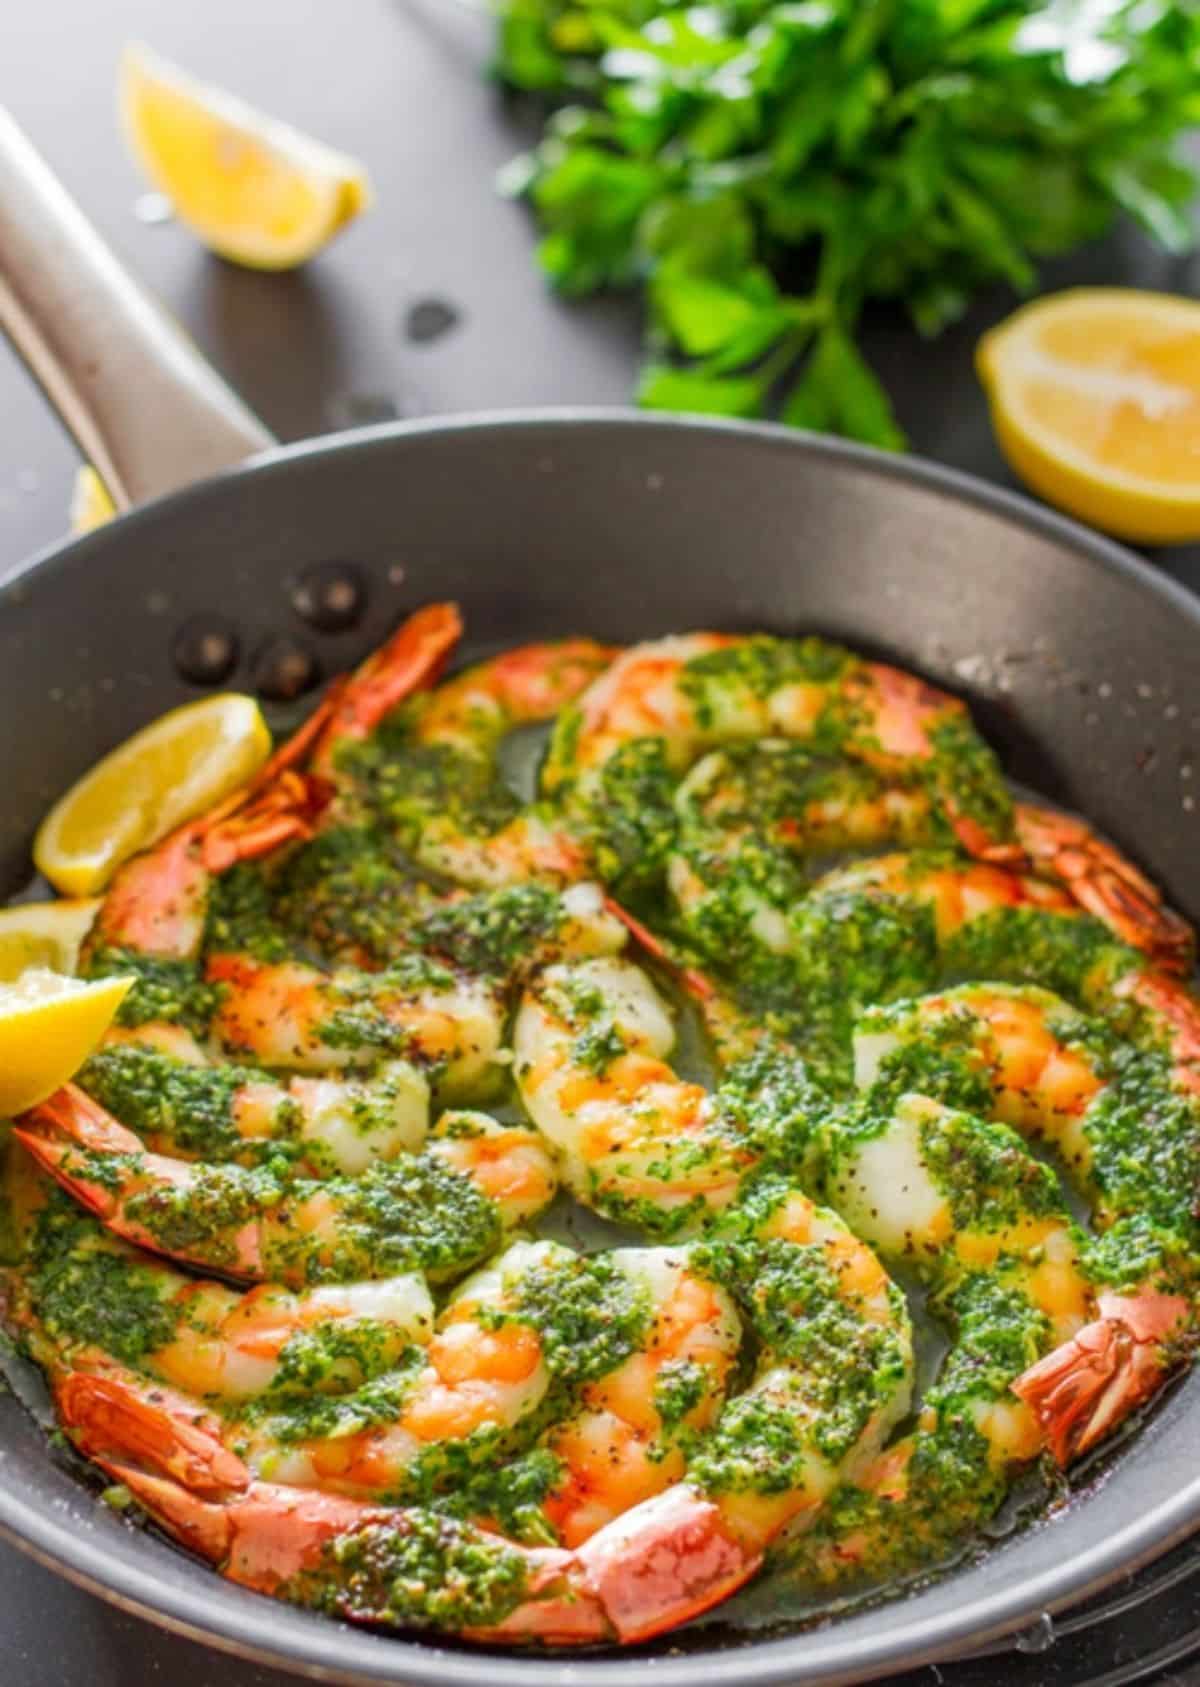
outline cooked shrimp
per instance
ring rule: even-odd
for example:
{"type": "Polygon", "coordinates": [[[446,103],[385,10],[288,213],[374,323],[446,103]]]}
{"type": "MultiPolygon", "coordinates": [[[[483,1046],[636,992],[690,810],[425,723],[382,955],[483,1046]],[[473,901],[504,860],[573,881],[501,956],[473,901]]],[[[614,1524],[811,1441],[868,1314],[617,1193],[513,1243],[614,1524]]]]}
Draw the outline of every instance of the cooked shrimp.
{"type": "Polygon", "coordinates": [[[432,1069],[439,1094],[446,1100],[486,1099],[495,1088],[504,1010],[495,984],[416,956],[404,958],[385,973],[362,973],[348,968],[326,973],[300,962],[261,962],[249,955],[217,954],[208,959],[206,977],[221,990],[211,1024],[211,1036],[229,1054],[249,1057],[271,1067],[320,1072],[372,1065],[386,1054],[398,1054],[432,1069]]]}
{"type": "MultiPolygon", "coordinates": [[[[452,1484],[452,1499],[470,1469],[485,1467],[556,1401],[555,1424],[541,1436],[558,1472],[544,1506],[547,1525],[573,1545],[632,1504],[667,1487],[682,1472],[687,1447],[714,1416],[739,1345],[740,1323],[726,1294],[690,1267],[685,1253],[631,1248],[586,1261],[551,1243],[519,1243],[456,1290],[431,1337],[428,1298],[418,1278],[311,1291],[301,1298],[269,1286],[241,1294],[218,1284],[192,1284],[76,1219],[69,1258],[74,1286],[86,1293],[89,1264],[111,1266],[104,1279],[110,1329],[126,1328],[149,1292],[164,1307],[162,1343],[136,1352],[137,1369],[205,1402],[208,1430],[263,1479],[383,1499],[452,1484]],[[589,1317],[602,1344],[589,1352],[564,1351],[561,1332],[580,1314],[589,1317]]],[[[108,1355],[91,1340],[68,1341],[59,1323],[49,1352],[52,1369],[108,1374],[133,1352],[108,1355]]],[[[56,1305],[50,1292],[34,1315],[56,1305]]]]}
{"type": "Polygon", "coordinates": [[[888,1449],[835,1497],[794,1555],[796,1575],[827,1589],[917,1562],[936,1562],[966,1530],[989,1518],[1002,1500],[1014,1472],[1046,1446],[1064,1463],[1086,1450],[1161,1384],[1171,1354],[1189,1341],[1194,1324],[1192,1268],[1171,1238],[1138,1221],[1118,1224],[1100,1242],[1090,1241],[1068,1221],[1049,1169],[1026,1154],[1011,1131],[911,1094],[832,1133],[828,1191],[838,1208],[892,1260],[907,1259],[931,1287],[933,1305],[951,1324],[952,1343],[935,1383],[925,1394],[916,1431],[888,1449]]]}
{"type": "Polygon", "coordinates": [[[536,1319],[522,1312],[522,1285],[568,1264],[571,1252],[548,1242],[516,1242],[494,1261],[461,1284],[438,1320],[437,1330],[417,1367],[396,1378],[393,1388],[364,1415],[354,1397],[346,1400],[332,1417],[324,1413],[315,1425],[303,1408],[290,1419],[278,1415],[239,1435],[239,1443],[256,1475],[298,1486],[320,1486],[356,1495],[395,1499],[412,1481],[415,1466],[435,1475],[443,1467],[461,1481],[468,1464],[492,1460],[544,1402],[552,1381],[536,1319]]]}
{"type": "MultiPolygon", "coordinates": [[[[969,985],[945,994],[866,1015],[856,1042],[858,1078],[878,1090],[916,1081],[940,1094],[966,1094],[973,1104],[1056,1146],[1100,1225],[1112,1232],[1103,1246],[1119,1254],[1123,1236],[1133,1234],[1146,1247],[1141,1226],[1147,1218],[1160,1227],[1157,1249],[1184,1253],[1196,1234],[1195,1192],[1200,1165],[1200,1112],[1189,1066],[1181,1074],[1160,1054],[1136,1054],[1046,991],[969,985]]],[[[1094,1302],[1099,1315],[1084,1328],[1060,1333],[1061,1345],[1013,1382],[1014,1390],[1036,1410],[1050,1446],[1063,1464],[1095,1444],[1130,1410],[1155,1391],[1172,1366],[1172,1345],[1181,1352],[1194,1322],[1186,1299],[1162,1289],[1139,1268],[1123,1293],[1101,1292],[1094,1302]]]]}
{"type": "Polygon", "coordinates": [[[1105,924],[1084,912],[1063,888],[1027,874],[932,853],[894,853],[853,863],[823,876],[786,909],[771,907],[765,915],[748,914],[748,904],[682,875],[672,881],[691,939],[719,973],[724,956],[734,957],[733,985],[745,1013],[777,1017],[832,1084],[844,1083],[855,1014],[864,1005],[928,991],[947,979],[970,977],[1042,984],[1103,1019],[1122,1036],[1171,1050],[1182,1082],[1193,1068],[1200,1086],[1200,1011],[1186,986],[1148,966],[1144,953],[1116,939],[1105,924]]]}
{"type": "Polygon", "coordinates": [[[162,1024],[181,1023],[193,1037],[203,1037],[215,1001],[199,985],[196,969],[215,878],[236,866],[312,840],[346,806],[340,780],[332,776],[339,746],[368,734],[391,708],[435,675],[462,628],[453,605],[436,605],[415,614],[348,681],[334,687],[308,721],[274,753],[251,784],[208,813],[190,821],[117,871],[82,951],[81,966],[91,973],[131,969],[139,981],[127,1002],[122,1025],[150,1028],[152,1040],[162,1024]]]}
{"type": "Polygon", "coordinates": [[[515,728],[549,720],[583,691],[611,661],[614,651],[585,638],[520,647],[470,669],[414,704],[393,732],[386,732],[347,764],[370,787],[372,803],[424,867],[455,882],[478,887],[495,887],[532,878],[568,882],[585,876],[586,855],[559,818],[537,805],[523,807],[505,782],[495,761],[501,742],[515,728]]]}
{"type": "Polygon", "coordinates": [[[406,1060],[385,1061],[365,1077],[292,1077],[284,1084],[253,1068],[181,1060],[139,1040],[110,1042],[89,1060],[76,1079],[84,1090],[137,1134],[152,1151],[185,1158],[253,1164],[290,1154],[303,1169],[357,1175],[374,1162],[419,1149],[427,1133],[430,1102],[429,1083],[424,1071],[406,1060]]]}
{"type": "Polygon", "coordinates": [[[523,1126],[501,1124],[484,1113],[461,1111],[443,1112],[428,1145],[429,1153],[463,1176],[494,1203],[503,1214],[506,1228],[512,1228],[535,1219],[550,1204],[559,1186],[554,1163],[539,1135],[523,1126]]]}
{"type": "Polygon", "coordinates": [[[249,787],[194,821],[189,822],[118,871],[99,911],[91,941],[177,959],[192,955],[200,943],[210,876],[293,842],[310,839],[334,792],[328,777],[338,747],[368,734],[391,708],[437,674],[439,664],[460,634],[461,624],[453,605],[435,605],[412,616],[349,680],[335,688],[304,725],[276,751],[249,787]]]}
{"type": "Polygon", "coordinates": [[[422,1507],[394,1508],[346,1497],[258,1481],[190,1402],[159,1390],[149,1394],[139,1379],[116,1370],[102,1375],[71,1371],[56,1380],[55,1395],[62,1423],[80,1451],[130,1492],[143,1508],[182,1543],[211,1560],[224,1576],[246,1587],[362,1622],[430,1627],[484,1639],[502,1633],[566,1644],[608,1638],[613,1631],[600,1600],[590,1591],[572,1553],[521,1545],[422,1507]]]}
{"type": "Polygon", "coordinates": [[[641,1288],[650,1313],[633,1352],[609,1371],[584,1385],[579,1409],[545,1435],[545,1443],[561,1467],[561,1474],[543,1507],[562,1544],[573,1548],[625,1511],[675,1484],[685,1472],[688,1455],[718,1414],[740,1345],[741,1323],[731,1299],[715,1281],[696,1270],[686,1249],[621,1249],[610,1256],[641,1288]]]}
{"type": "Polygon", "coordinates": [[[833,1213],[822,1210],[781,1179],[765,1179],[721,1222],[699,1253],[709,1270],[729,1287],[762,1345],[748,1389],[730,1400],[691,1458],[686,1479],[617,1518],[578,1549],[588,1580],[623,1642],[648,1638],[715,1604],[755,1574],[767,1546],[813,1525],[828,1495],[872,1458],[909,1406],[912,1376],[911,1332],[903,1299],[870,1250],[833,1213]]]}
{"type": "Polygon", "coordinates": [[[1120,1042],[1102,1022],[1088,1018],[1051,993],[1029,986],[973,984],[863,1013],[854,1033],[855,1075],[860,1088],[911,1088],[1000,1120],[1056,1149],[1101,1226],[1143,1213],[1186,1238],[1196,1234],[1195,1191],[1200,1184],[1200,1101],[1194,1087],[1194,1068],[1153,1049],[1141,1053],[1120,1042]]]}
{"type": "Polygon", "coordinates": [[[293,1292],[273,1283],[241,1291],[215,1281],[189,1277],[110,1236],[91,1219],[51,1204],[42,1214],[31,1245],[32,1270],[13,1309],[18,1327],[33,1351],[54,1368],[106,1369],[125,1363],[212,1406],[235,1407],[270,1395],[280,1403],[299,1396],[345,1394],[393,1367],[415,1346],[427,1346],[433,1333],[433,1305],[422,1277],[412,1274],[293,1292]]]}
{"type": "Polygon", "coordinates": [[[218,998],[209,1023],[209,1037],[229,1054],[249,1057],[271,1067],[325,1072],[373,1064],[387,1053],[400,1054],[428,1070],[438,1102],[488,1101],[505,1075],[501,1043],[509,992],[526,972],[552,956],[606,954],[621,946],[625,932],[605,908],[598,886],[580,883],[561,893],[545,887],[523,886],[444,904],[412,927],[416,947],[398,947],[385,970],[369,972],[340,966],[329,973],[299,960],[263,961],[248,953],[217,951],[209,955],[204,976],[218,998]]]}
{"type": "MultiPolygon", "coordinates": [[[[1036,809],[1014,810],[997,762],[974,728],[964,704],[913,676],[869,661],[824,641],[693,633],[630,648],[561,716],[543,773],[543,787],[582,828],[605,879],[659,872],[676,834],[671,802],[673,784],[705,751],[744,742],[784,738],[923,788],[935,818],[971,856],[1014,867],[1033,866],[1061,878],[1075,899],[1105,920],[1124,940],[1137,943],[1177,971],[1189,965],[1191,934],[1139,872],[1080,823],[1036,809]]],[[[838,822],[861,835],[864,826],[916,824],[922,799],[859,794],[851,804],[836,804],[838,822]]],[[[796,822],[825,820],[819,803],[796,822]]]]}
{"type": "Polygon", "coordinates": [[[664,1059],[676,1039],[669,1011],[645,973],[629,961],[611,958],[549,967],[526,990],[513,1032],[514,1070],[519,1093],[532,1119],[560,1156],[565,1180],[578,1197],[612,1217],[634,1220],[656,1235],[679,1234],[734,1199],[742,1178],[756,1161],[750,1147],[726,1123],[712,1097],[699,1085],[682,1081],[664,1059]]]}
{"type": "MultiPolygon", "coordinates": [[[[530,1214],[531,1156],[539,1150],[531,1133],[506,1135],[507,1151],[518,1161],[506,1188],[498,1156],[483,1156],[478,1166],[459,1171],[450,1158],[430,1151],[375,1164],[363,1176],[320,1181],[282,1176],[273,1168],[250,1169],[234,1164],[204,1166],[146,1152],[141,1141],[75,1086],[68,1086],[22,1117],[15,1134],[43,1167],[112,1231],[155,1252],[242,1280],[276,1281],[292,1286],[420,1269],[436,1279],[459,1274],[495,1248],[506,1225],[523,1221],[530,1214]]],[[[552,1193],[555,1177],[546,1158],[540,1187],[552,1193]]]]}
{"type": "Polygon", "coordinates": [[[684,1256],[637,1248],[582,1259],[547,1242],[519,1243],[457,1289],[422,1360],[383,1400],[375,1383],[365,1415],[353,1396],[313,1419],[304,1409],[267,1419],[236,1440],[258,1476],[393,1501],[433,1492],[457,1510],[488,1512],[495,1461],[549,1416],[553,1424],[538,1438],[557,1472],[543,1504],[544,1528],[570,1545],[587,1537],[615,1514],[678,1479],[691,1434],[713,1416],[738,1349],[740,1326],[728,1298],[689,1269],[684,1256]],[[596,1332],[594,1351],[564,1352],[561,1330],[581,1315],[596,1332]]]}
{"type": "MultiPolygon", "coordinates": [[[[1082,912],[1064,891],[1036,878],[979,864],[963,865],[921,855],[881,856],[834,872],[818,882],[806,905],[819,912],[822,904],[861,898],[902,909],[926,910],[925,940],[935,957],[933,965],[918,963],[932,985],[938,976],[971,976],[1042,985],[1103,1020],[1119,1035],[1168,1055],[1176,1085],[1200,1090],[1200,1002],[1184,984],[1149,967],[1138,949],[1119,942],[1099,920],[1082,912]]],[[[906,950],[908,964],[922,937],[919,914],[906,950]]]]}
{"type": "Polygon", "coordinates": [[[1011,823],[1010,805],[998,769],[973,731],[962,703],[897,670],[861,661],[841,648],[817,639],[792,640],[693,632],[634,647],[623,653],[560,719],[543,775],[543,789],[563,802],[594,833],[608,878],[627,870],[663,825],[672,785],[704,751],[744,739],[791,738],[892,774],[919,770],[938,792],[957,834],[980,846],[1001,841],[1011,823]]]}

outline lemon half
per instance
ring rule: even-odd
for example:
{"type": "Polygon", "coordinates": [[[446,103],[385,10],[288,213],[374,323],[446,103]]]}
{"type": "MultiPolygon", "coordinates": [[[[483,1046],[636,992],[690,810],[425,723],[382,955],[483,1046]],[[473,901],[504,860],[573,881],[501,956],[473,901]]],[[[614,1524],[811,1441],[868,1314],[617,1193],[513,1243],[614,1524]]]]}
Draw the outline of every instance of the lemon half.
{"type": "Polygon", "coordinates": [[[71,1079],[103,1037],[132,983],[129,978],[112,978],[83,982],[46,970],[29,970],[17,981],[0,985],[0,1115],[10,1116],[35,1105],[71,1079]]]}
{"type": "Polygon", "coordinates": [[[1021,309],[982,338],[977,353],[978,370],[988,395],[997,441],[1015,472],[1047,501],[1097,527],[1124,538],[1153,544],[1200,539],[1200,303],[1168,295],[1121,289],[1079,289],[1048,296],[1021,309]]]}
{"type": "Polygon", "coordinates": [[[261,113],[219,89],[196,80],[139,45],[127,47],[121,65],[119,98],[122,120],[132,151],[152,181],[171,201],[178,217],[213,251],[234,262],[259,269],[290,269],[307,261],[372,201],[370,184],[362,164],[261,113]]]}
{"type": "Polygon", "coordinates": [[[33,853],[36,866],[56,888],[69,896],[88,896],[102,889],[120,864],[189,819],[208,810],[251,779],[271,752],[271,735],[254,699],[238,693],[221,693],[174,709],[141,730],[94,766],[53,807],[36,834],[33,853]]]}

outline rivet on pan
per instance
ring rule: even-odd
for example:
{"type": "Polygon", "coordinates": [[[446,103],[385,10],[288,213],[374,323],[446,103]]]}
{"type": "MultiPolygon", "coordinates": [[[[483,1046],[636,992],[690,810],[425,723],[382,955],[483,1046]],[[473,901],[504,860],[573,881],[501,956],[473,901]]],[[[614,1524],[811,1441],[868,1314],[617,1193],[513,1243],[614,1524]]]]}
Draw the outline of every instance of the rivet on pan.
{"type": "Polygon", "coordinates": [[[264,699],[272,701],[291,701],[314,687],[320,681],[321,673],[315,657],[301,642],[287,635],[280,635],[270,639],[260,647],[253,660],[252,675],[254,689],[264,699]]]}
{"type": "Polygon", "coordinates": [[[292,591],[291,600],[296,613],[318,630],[329,632],[345,630],[361,621],[367,602],[366,586],[360,571],[351,564],[342,562],[326,562],[311,566],[302,573],[292,591]]]}
{"type": "Polygon", "coordinates": [[[176,670],[184,680],[197,685],[218,685],[228,679],[236,666],[240,652],[239,640],[232,623],[219,614],[207,613],[194,616],[185,621],[176,632],[171,645],[171,658],[176,670]]]}

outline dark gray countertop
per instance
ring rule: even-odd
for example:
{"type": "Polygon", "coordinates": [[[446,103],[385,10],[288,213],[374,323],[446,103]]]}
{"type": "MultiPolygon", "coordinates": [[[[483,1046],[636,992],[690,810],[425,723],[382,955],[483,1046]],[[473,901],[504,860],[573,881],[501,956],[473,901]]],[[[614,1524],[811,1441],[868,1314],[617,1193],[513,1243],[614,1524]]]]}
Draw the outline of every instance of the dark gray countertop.
{"type": "MultiPolygon", "coordinates": [[[[391,416],[552,403],[623,403],[631,390],[638,334],[635,310],[619,299],[571,307],[547,297],[531,267],[532,234],[524,211],[495,197],[492,175],[526,138],[520,115],[479,77],[487,55],[488,23],[463,0],[258,0],[163,6],[160,0],[40,0],[18,8],[0,32],[0,95],[119,253],[173,308],[211,358],[283,439],[391,416]],[[144,186],[125,156],[114,117],[115,66],[122,42],[133,36],[368,162],[379,195],[376,209],[305,273],[281,278],[241,272],[208,257],[179,226],[140,221],[135,208],[144,186]],[[408,324],[413,307],[433,299],[450,305],[458,320],[432,340],[413,339],[408,324]]],[[[0,1683],[15,1687],[280,1687],[288,1677],[218,1656],[105,1607],[0,1546],[0,1683]]],[[[995,450],[971,364],[974,340],[1014,302],[999,291],[933,347],[919,343],[898,315],[871,323],[866,349],[891,389],[916,450],[1004,483],[1011,481],[995,450]]],[[[0,574],[63,533],[77,455],[7,348],[0,344],[0,574]]],[[[1104,282],[1200,293],[1200,263],[1166,258],[1127,230],[1054,270],[1049,285],[1104,282]]],[[[1162,555],[1160,565],[1200,590],[1200,546],[1162,555]]],[[[1200,1674],[1176,1669],[1158,1681],[1196,1684],[1200,1674]]],[[[999,1658],[991,1681],[1011,1679],[999,1658]]]]}

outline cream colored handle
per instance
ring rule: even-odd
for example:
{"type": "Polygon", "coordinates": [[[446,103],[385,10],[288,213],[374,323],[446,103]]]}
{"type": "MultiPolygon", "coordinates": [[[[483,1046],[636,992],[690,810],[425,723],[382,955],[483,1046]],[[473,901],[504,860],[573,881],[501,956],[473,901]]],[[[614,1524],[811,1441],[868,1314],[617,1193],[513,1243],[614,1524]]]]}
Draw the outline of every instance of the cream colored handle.
{"type": "Polygon", "coordinates": [[[8,114],[0,108],[0,324],[121,508],[225,469],[276,443],[271,434],[211,367],[184,332],[124,269],[8,114]]]}

